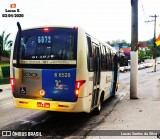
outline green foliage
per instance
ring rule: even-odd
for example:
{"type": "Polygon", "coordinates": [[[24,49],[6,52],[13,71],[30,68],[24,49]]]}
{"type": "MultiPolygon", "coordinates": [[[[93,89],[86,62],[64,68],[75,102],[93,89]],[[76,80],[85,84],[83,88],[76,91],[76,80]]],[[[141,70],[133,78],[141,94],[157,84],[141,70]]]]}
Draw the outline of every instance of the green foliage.
{"type": "Polygon", "coordinates": [[[149,49],[145,51],[146,53],[145,59],[146,58],[147,60],[147,58],[151,59],[153,57],[153,53],[152,50],[149,49]]]}
{"type": "Polygon", "coordinates": [[[108,41],[107,43],[111,45],[111,46],[120,45],[118,44],[122,45],[129,46],[131,45],[125,41],[127,40],[118,40],[120,39],[116,40],[108,41]]]}
{"type": "Polygon", "coordinates": [[[4,30],[0,36],[0,62],[1,60],[1,56],[10,57],[10,53],[11,47],[13,43],[13,41],[11,40],[9,40],[10,33],[6,35],[5,36],[5,32],[4,30]]]}
{"type": "Polygon", "coordinates": [[[9,66],[11,64],[7,62],[3,63],[5,62],[0,62],[0,78],[2,78],[2,72],[1,68],[4,67],[9,66]]]}
{"type": "Polygon", "coordinates": [[[140,62],[144,61],[144,59],[152,59],[153,58],[153,54],[152,50],[148,49],[144,51],[140,50],[138,52],[138,57],[140,62]]]}
{"type": "Polygon", "coordinates": [[[10,77],[10,66],[3,66],[2,68],[1,66],[2,76],[3,78],[7,78],[10,77]]]}
{"type": "Polygon", "coordinates": [[[3,50],[2,56],[6,57],[10,57],[11,51],[9,51],[5,50],[4,52],[3,50]]]}
{"type": "Polygon", "coordinates": [[[140,50],[138,52],[138,57],[140,61],[143,61],[145,57],[145,52],[140,50]]]}
{"type": "Polygon", "coordinates": [[[128,43],[124,40],[121,40],[117,39],[119,40],[114,40],[110,43],[112,44],[116,44],[123,43],[121,44],[126,44],[128,43]]]}
{"type": "Polygon", "coordinates": [[[6,35],[5,36],[5,31],[3,31],[1,36],[2,38],[2,42],[1,42],[3,47],[2,50],[2,51],[9,50],[10,50],[13,43],[13,41],[11,40],[9,40],[9,36],[12,35],[10,33],[6,35]]]}

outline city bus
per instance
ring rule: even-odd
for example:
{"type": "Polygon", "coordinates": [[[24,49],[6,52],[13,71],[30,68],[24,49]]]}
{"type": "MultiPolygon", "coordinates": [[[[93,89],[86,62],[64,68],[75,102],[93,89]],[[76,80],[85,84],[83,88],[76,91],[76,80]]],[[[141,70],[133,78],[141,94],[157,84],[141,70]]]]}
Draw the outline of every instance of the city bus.
{"type": "Polygon", "coordinates": [[[17,107],[41,110],[64,112],[84,112],[89,113],[93,111],[98,114],[100,113],[102,104],[108,97],[114,96],[118,86],[118,78],[117,80],[118,72],[117,59],[116,50],[111,46],[96,39],[87,33],[86,33],[84,29],[80,27],[66,27],[60,26],[38,27],[31,28],[22,30],[20,25],[18,22],[18,31],[12,50],[10,64],[11,76],[10,81],[12,89],[14,105],[17,107]]]}

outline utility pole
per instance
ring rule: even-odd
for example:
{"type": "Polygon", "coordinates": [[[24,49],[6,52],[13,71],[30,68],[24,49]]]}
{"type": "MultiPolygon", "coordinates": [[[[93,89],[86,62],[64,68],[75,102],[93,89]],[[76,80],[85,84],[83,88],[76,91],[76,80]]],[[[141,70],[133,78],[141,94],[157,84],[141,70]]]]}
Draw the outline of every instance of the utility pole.
{"type": "Polygon", "coordinates": [[[155,18],[153,19],[155,20],[145,21],[146,22],[154,22],[154,35],[153,42],[154,40],[153,54],[153,58],[155,59],[154,68],[154,72],[156,72],[156,60],[157,54],[156,45],[155,41],[156,43],[156,18],[159,16],[155,14],[155,15],[149,17],[155,18]]]}
{"type": "Polygon", "coordinates": [[[138,0],[131,0],[131,64],[130,81],[130,99],[135,99],[139,98],[137,96],[138,86],[137,88],[138,84],[138,50],[137,52],[138,48],[137,44],[138,42],[138,0]]]}

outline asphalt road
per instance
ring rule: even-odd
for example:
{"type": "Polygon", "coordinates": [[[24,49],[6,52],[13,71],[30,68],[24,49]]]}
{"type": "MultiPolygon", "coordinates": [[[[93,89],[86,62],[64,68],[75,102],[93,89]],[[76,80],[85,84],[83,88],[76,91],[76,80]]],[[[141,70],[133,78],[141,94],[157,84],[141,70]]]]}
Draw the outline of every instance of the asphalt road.
{"type": "MultiPolygon", "coordinates": [[[[72,135],[83,135],[82,138],[83,138],[88,135],[90,131],[103,123],[104,123],[106,117],[114,111],[114,108],[123,97],[129,92],[130,74],[129,72],[125,73],[120,73],[120,86],[118,91],[115,97],[110,99],[105,102],[102,108],[102,111],[100,115],[96,116],[92,114],[80,113],[61,113],[42,111],[33,110],[17,108],[13,106],[13,104],[11,94],[11,90],[5,90],[1,93],[0,94],[0,128],[2,130],[11,130],[40,131],[38,130],[43,131],[43,135],[45,135],[44,138],[50,138],[54,135],[56,135],[56,138],[60,138],[69,137],[72,135]]],[[[139,78],[144,78],[142,77],[147,76],[147,73],[152,72],[153,68],[147,68],[149,69],[144,69],[139,71],[138,74],[139,78]]],[[[159,66],[156,68],[159,69],[159,66]]]]}
{"type": "Polygon", "coordinates": [[[94,114],[78,113],[60,113],[52,112],[40,111],[17,108],[13,107],[12,99],[6,99],[5,101],[1,101],[0,110],[1,119],[0,122],[0,129],[3,130],[23,130],[27,131],[31,130],[38,131],[40,130],[43,131],[43,135],[45,135],[45,139],[47,134],[48,138],[49,138],[54,135],[58,136],[56,137],[58,138],[67,137],[74,134],[79,134],[79,130],[83,132],[81,134],[84,136],[88,134],[92,128],[94,128],[102,123],[103,123],[104,118],[111,113],[114,107],[118,102],[119,100],[119,96],[115,96],[117,97],[110,99],[106,102],[104,103],[102,111],[100,115],[96,116],[94,114]],[[86,130],[83,129],[88,129],[86,130]]]}
{"type": "Polygon", "coordinates": [[[17,108],[13,106],[12,96],[11,89],[4,89],[3,92],[0,93],[0,129],[3,129],[3,127],[8,125],[9,124],[18,120],[22,120],[27,116],[38,113],[39,111],[32,110],[17,108]]]}

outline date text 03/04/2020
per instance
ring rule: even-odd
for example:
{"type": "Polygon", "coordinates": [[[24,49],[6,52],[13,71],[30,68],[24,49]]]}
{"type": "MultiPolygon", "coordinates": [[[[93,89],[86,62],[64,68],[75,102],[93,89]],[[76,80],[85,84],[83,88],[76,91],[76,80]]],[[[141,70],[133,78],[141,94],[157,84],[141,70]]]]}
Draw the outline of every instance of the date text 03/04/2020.
{"type": "Polygon", "coordinates": [[[2,14],[2,17],[24,17],[24,14],[2,14]]]}

